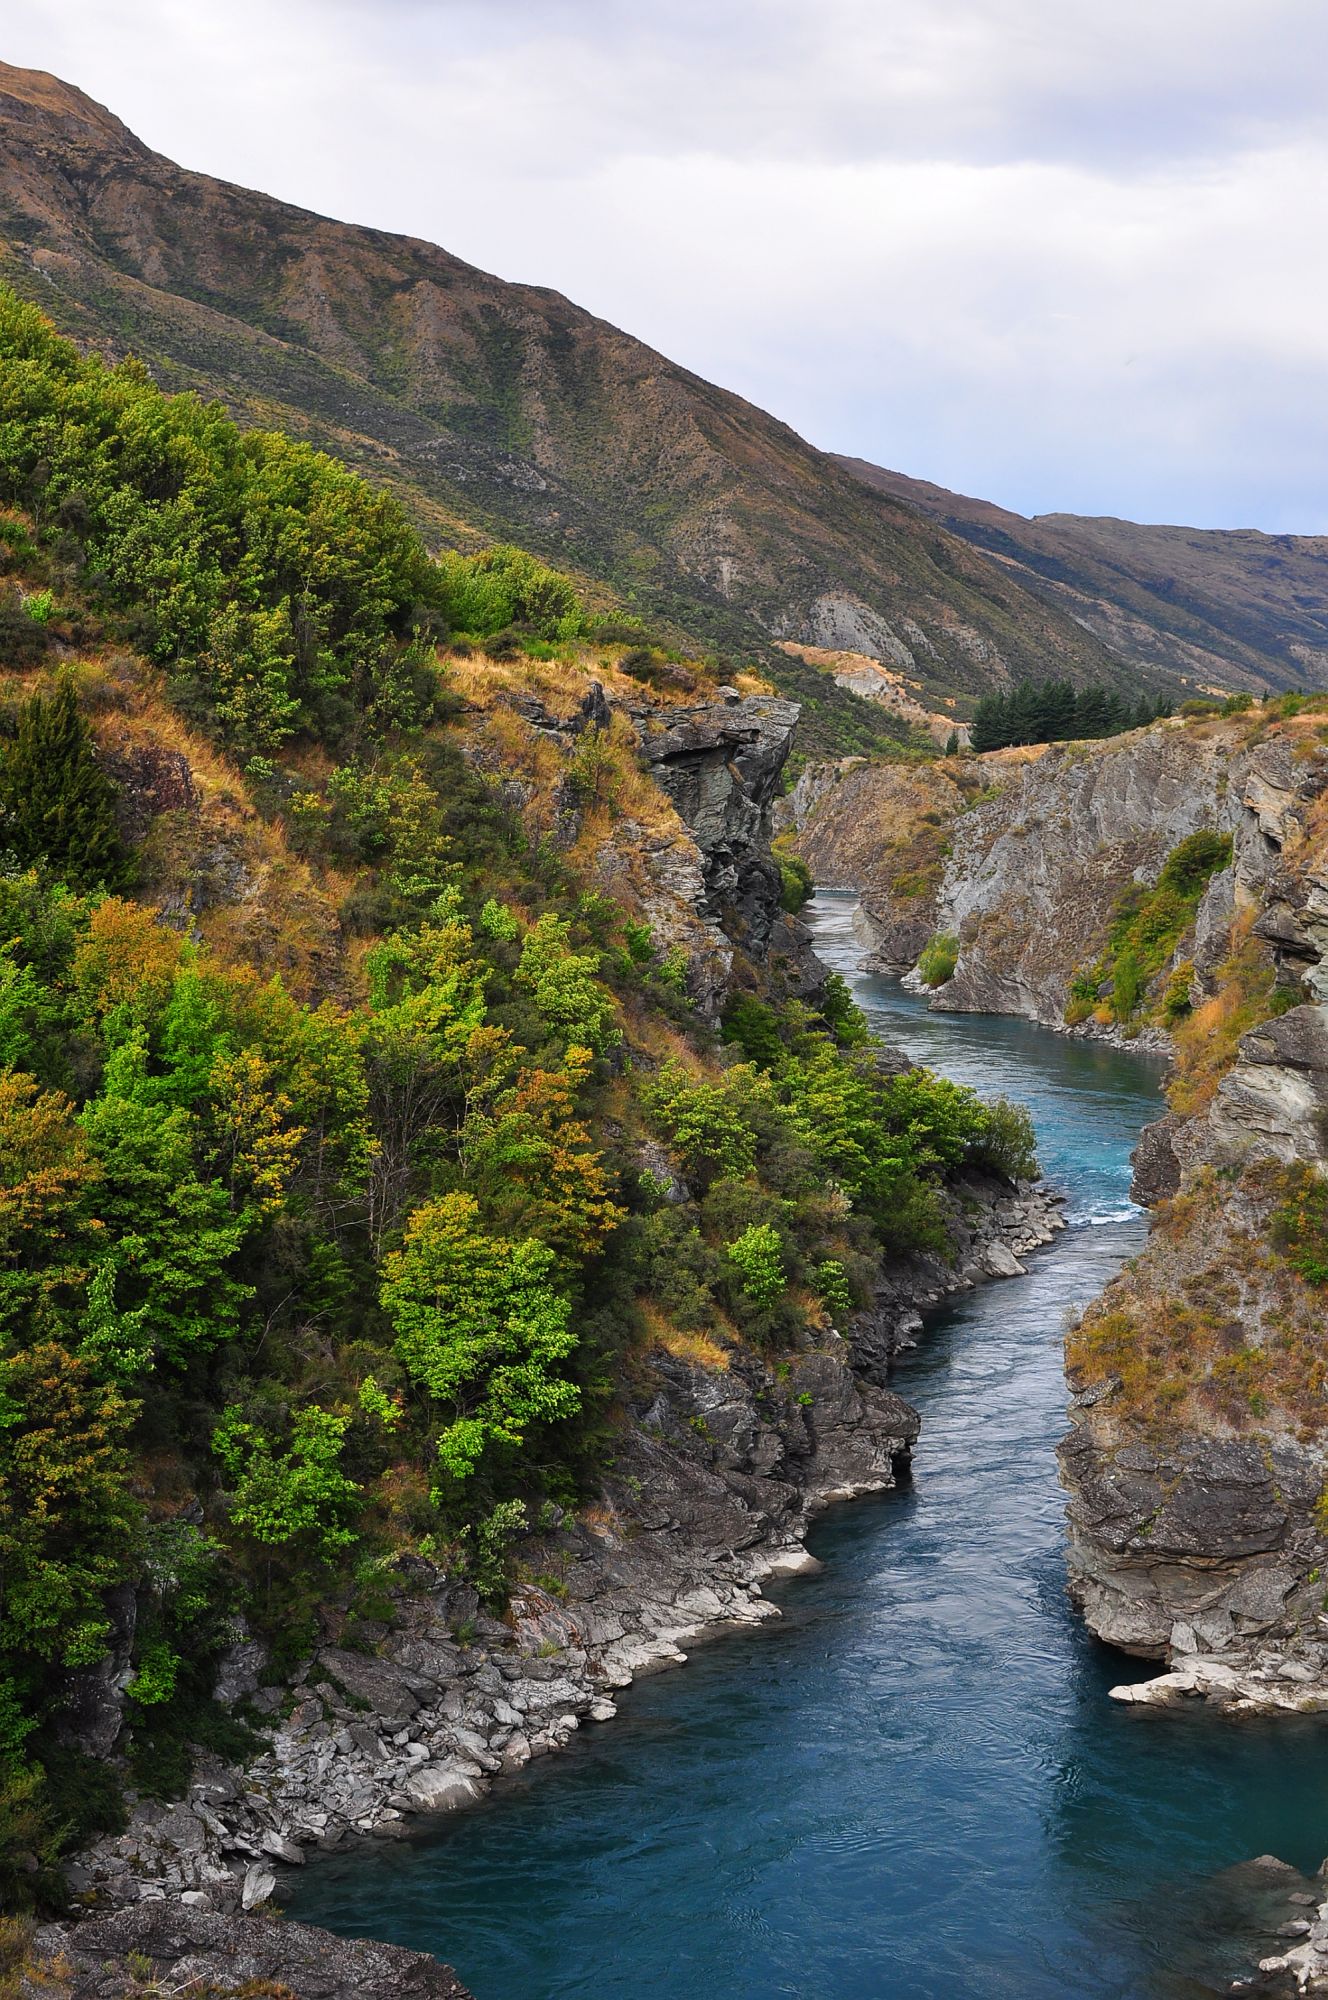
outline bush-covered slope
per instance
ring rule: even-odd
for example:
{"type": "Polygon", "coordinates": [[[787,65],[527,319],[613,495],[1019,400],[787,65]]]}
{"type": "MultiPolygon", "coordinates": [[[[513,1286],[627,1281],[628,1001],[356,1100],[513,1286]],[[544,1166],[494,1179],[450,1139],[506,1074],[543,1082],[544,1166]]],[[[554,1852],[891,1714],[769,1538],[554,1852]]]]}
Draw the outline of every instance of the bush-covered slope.
{"type": "Polygon", "coordinates": [[[923,1073],[887,1074],[835,981],[791,1001],[748,928],[719,932],[724,897],[652,770],[710,755],[704,671],[604,634],[565,579],[516,554],[433,565],[394,501],[302,443],[239,429],[215,406],[163,397],[139,368],[82,361],[33,311],[9,301],[0,310],[0,527],[6,645],[0,676],[0,1863],[8,1898],[43,1891],[57,1846],[116,1818],[115,1785],[61,1736],[70,1691],[123,1640],[129,1770],[140,1790],[178,1790],[196,1743],[238,1755],[247,1737],[210,1699],[213,1666],[237,1609],[266,1637],[276,1669],[310,1650],[319,1601],[337,1595],[349,1637],[381,1616],[383,1564],[422,1554],[501,1602],[509,1547],[533,1524],[592,1495],[614,1448],[622,1385],[652,1342],[700,1356],[806,1348],[868,1296],[886,1255],[943,1241],[938,1189],[964,1163],[1030,1171],[1025,1123],[923,1073]],[[512,624],[492,654],[439,633],[512,624]]]}

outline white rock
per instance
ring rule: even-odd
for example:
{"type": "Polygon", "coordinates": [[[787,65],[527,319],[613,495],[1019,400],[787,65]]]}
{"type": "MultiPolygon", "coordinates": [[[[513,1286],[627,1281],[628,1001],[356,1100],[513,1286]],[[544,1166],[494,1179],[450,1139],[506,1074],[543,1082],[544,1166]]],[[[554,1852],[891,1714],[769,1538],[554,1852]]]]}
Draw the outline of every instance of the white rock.
{"type": "Polygon", "coordinates": [[[1026,1274],[1025,1268],[1003,1242],[994,1241],[985,1247],[983,1254],[983,1267],[988,1275],[994,1277],[1012,1277],[1026,1274]]]}
{"type": "Polygon", "coordinates": [[[242,1891],[242,1908],[247,1911],[259,1906],[270,1898],[276,1888],[276,1877],[271,1868],[262,1863],[256,1863],[250,1866],[245,1875],[242,1891]]]}
{"type": "Polygon", "coordinates": [[[264,1852],[291,1865],[303,1865],[304,1855],[299,1845],[275,1832],[267,1832],[261,1838],[260,1845],[264,1852]]]}
{"type": "Polygon", "coordinates": [[[424,1812],[438,1812],[455,1810],[472,1802],[479,1796],[479,1787],[474,1779],[457,1770],[454,1765],[433,1764],[416,1771],[409,1780],[405,1789],[416,1810],[424,1812]]]}

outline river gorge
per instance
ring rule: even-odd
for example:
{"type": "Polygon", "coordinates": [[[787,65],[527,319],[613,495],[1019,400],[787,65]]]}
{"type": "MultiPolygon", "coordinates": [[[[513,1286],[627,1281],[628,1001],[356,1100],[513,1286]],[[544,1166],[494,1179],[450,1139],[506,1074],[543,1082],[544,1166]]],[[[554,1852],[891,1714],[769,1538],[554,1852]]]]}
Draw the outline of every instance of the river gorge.
{"type": "Polygon", "coordinates": [[[611,1726],[582,1739],[569,1756],[501,1784],[486,1801],[419,1840],[338,1854],[296,1877],[291,1914],[353,1935],[376,1936],[447,1956],[482,2000],[622,2000],[685,1989],[695,2000],[768,2000],[814,1993],[826,2000],[1016,2000],[1166,2000],[1221,1991],[1267,1947],[1260,1878],[1242,1865],[1268,1852],[1310,1871],[1328,1848],[1328,1739],[1314,1719],[1230,1720],[1202,1705],[1159,1711],[1113,1704],[1107,1690],[1153,1670],[1096,1644],[1065,1599],[1064,1504],[1053,1453],[1066,1424],[1062,1327],[1145,1242],[1146,1218],[1129,1200],[1129,1154],[1140,1127],[1157,1113],[1158,1061],[1005,1018],[935,1014],[894,983],[859,974],[853,896],[820,891],[809,913],[817,951],[846,976],[879,1035],[956,1080],[1029,1105],[1046,1175],[1066,1193],[1068,1229],[1017,1278],[981,1286],[934,1312],[894,1379],[924,1420],[911,1484],[824,1516],[810,1539],[821,1571],[778,1586],[783,1622],[697,1652],[685,1672],[640,1682],[611,1726]]]}

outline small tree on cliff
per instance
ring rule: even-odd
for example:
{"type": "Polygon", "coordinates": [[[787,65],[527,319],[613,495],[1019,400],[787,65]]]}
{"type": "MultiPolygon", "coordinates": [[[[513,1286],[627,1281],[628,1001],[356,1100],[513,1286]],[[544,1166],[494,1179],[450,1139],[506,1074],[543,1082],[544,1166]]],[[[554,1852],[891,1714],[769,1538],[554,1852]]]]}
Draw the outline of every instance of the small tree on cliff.
{"type": "Polygon", "coordinates": [[[15,736],[0,754],[0,850],[9,850],[23,867],[42,863],[77,888],[120,887],[128,881],[129,861],[114,815],[115,789],[96,761],[87,727],[79,711],[72,682],[66,677],[49,700],[33,695],[20,712],[15,736]]]}

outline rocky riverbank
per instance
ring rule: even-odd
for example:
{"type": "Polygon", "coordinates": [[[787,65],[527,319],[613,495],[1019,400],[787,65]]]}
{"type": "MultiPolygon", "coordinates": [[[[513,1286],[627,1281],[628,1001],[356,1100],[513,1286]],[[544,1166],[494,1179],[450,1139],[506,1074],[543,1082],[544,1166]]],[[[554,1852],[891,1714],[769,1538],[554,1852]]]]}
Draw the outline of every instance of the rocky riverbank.
{"type": "Polygon", "coordinates": [[[182,1903],[151,1902],[77,1923],[44,1925],[23,1943],[23,1960],[14,1974],[14,2000],[142,2000],[149,1995],[188,1995],[200,2000],[473,2000],[451,1969],[427,1955],[371,1941],[346,1939],[303,1924],[273,1922],[268,1914],[212,1914],[182,1903]]]}
{"type": "Polygon", "coordinates": [[[355,1651],[340,1644],[336,1613],[324,1614],[323,1643],[283,1689],[263,1687],[263,1650],[242,1633],[224,1665],[219,1694],[267,1710],[271,1745],[242,1770],[204,1759],[184,1801],[135,1801],[127,1830],[88,1849],[69,1871],[71,1891],[102,1906],[178,1900],[193,1911],[253,1911],[275,1895],[283,1871],[357,1838],[392,1839],[477,1799],[504,1774],[570,1745],[580,1728],[612,1718],[617,1694],[637,1675],[684,1662],[687,1648],[713,1633],[778,1616],[762,1586],[813,1563],[803,1543],[809,1520],[829,1502],[888,1489],[904,1471],[919,1427],[916,1413],[884,1384],[891,1354],[915,1339],[922,1311],[953,1290],[1020,1272],[1022,1259],[1063,1225],[1052,1190],[967,1177],[948,1192],[955,1262],[919,1257],[894,1267],[869,1311],[775,1370],[737,1346],[704,1368],[660,1350],[647,1357],[601,1503],[523,1546],[522,1576],[503,1622],[485,1615],[474,1592],[418,1558],[400,1563],[390,1579],[391,1617],[367,1634],[361,1621],[355,1651]]]}
{"type": "Polygon", "coordinates": [[[1253,2000],[1289,2000],[1292,1995],[1328,1995],[1328,1861],[1309,1879],[1273,1856],[1262,1856],[1235,1871],[1243,1901],[1258,1903],[1269,1948],[1258,1960],[1257,1971],[1233,1983],[1230,1994],[1253,2000]]]}

